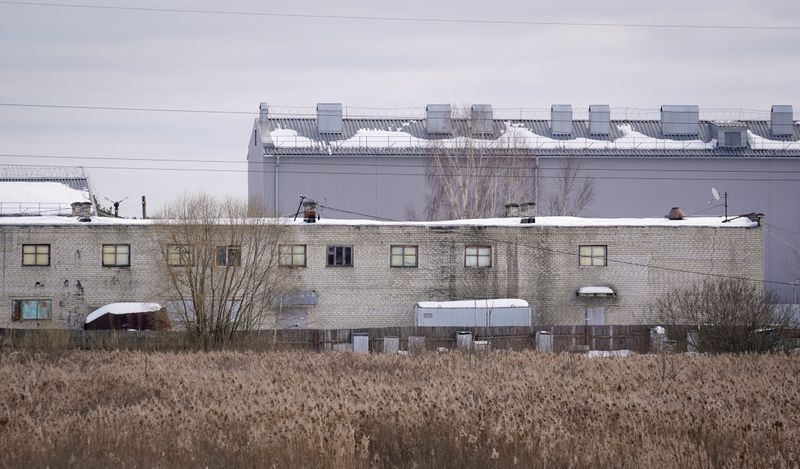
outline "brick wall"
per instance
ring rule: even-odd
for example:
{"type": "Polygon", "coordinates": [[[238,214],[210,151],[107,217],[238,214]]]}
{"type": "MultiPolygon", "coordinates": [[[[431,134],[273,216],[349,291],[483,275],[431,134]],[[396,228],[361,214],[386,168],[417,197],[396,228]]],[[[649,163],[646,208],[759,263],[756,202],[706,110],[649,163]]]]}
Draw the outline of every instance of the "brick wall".
{"type": "MultiPolygon", "coordinates": [[[[763,279],[763,230],[759,228],[669,227],[561,227],[527,226],[512,227],[365,225],[290,224],[286,240],[307,246],[307,267],[281,269],[282,274],[290,276],[293,290],[316,290],[318,305],[299,308],[308,316],[302,327],[339,328],[413,326],[413,307],[417,301],[477,298],[518,297],[531,303],[535,324],[583,324],[586,306],[606,306],[606,324],[646,324],[648,305],[653,299],[679,287],[702,280],[703,276],[680,271],[692,271],[763,279]],[[585,244],[607,245],[609,262],[606,267],[579,267],[577,246],[585,244]],[[390,268],[390,245],[418,245],[418,266],[414,268],[390,268]],[[492,246],[492,267],[476,269],[464,267],[464,245],[492,246]],[[326,267],[326,245],[353,245],[353,267],[326,267]],[[574,292],[581,286],[610,286],[618,294],[613,299],[579,299],[574,292]]],[[[152,226],[141,224],[104,225],[87,223],[55,225],[2,225],[2,286],[0,298],[0,327],[81,327],[85,316],[94,309],[111,302],[128,301],[163,302],[172,297],[163,279],[163,262],[152,226]],[[51,299],[54,305],[51,321],[12,321],[12,299],[51,299]],[[131,244],[131,267],[102,267],[102,244],[131,244]],[[46,267],[22,267],[22,244],[51,244],[51,265],[46,267]]]]}

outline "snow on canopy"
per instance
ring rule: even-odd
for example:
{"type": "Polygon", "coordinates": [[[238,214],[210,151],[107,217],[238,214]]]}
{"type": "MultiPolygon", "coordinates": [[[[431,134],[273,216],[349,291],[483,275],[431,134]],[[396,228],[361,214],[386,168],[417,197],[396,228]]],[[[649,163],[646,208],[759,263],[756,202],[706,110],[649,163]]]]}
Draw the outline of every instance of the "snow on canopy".
{"type": "Polygon", "coordinates": [[[609,287],[605,286],[586,286],[578,288],[578,295],[583,296],[610,296],[615,294],[613,290],[609,287]]]}
{"type": "Polygon", "coordinates": [[[522,299],[485,299],[483,300],[470,300],[448,301],[428,301],[418,302],[417,306],[421,308],[438,308],[442,309],[451,308],[504,308],[527,307],[529,306],[528,302],[522,299]]]}
{"type": "Polygon", "coordinates": [[[88,315],[85,320],[85,323],[88,324],[106,314],[121,315],[136,313],[141,313],[154,312],[161,309],[161,305],[154,303],[152,303],[120,302],[122,303],[111,303],[97,309],[88,315]]]}

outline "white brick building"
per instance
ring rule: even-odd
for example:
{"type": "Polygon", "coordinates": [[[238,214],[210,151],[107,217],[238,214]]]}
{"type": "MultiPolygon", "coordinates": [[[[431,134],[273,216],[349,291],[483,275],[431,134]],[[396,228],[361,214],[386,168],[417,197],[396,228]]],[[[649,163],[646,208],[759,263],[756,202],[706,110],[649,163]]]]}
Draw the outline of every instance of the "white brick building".
{"type": "MultiPolygon", "coordinates": [[[[280,309],[280,327],[349,328],[413,325],[416,301],[514,297],[527,300],[531,304],[534,324],[583,324],[589,316],[591,322],[610,324],[645,324],[647,308],[653,299],[682,286],[700,281],[708,274],[742,277],[759,281],[763,279],[763,230],[758,223],[743,217],[723,224],[721,218],[663,219],[586,219],[539,216],[534,224],[520,224],[518,218],[444,222],[390,222],[326,220],[313,224],[287,220],[286,245],[295,245],[293,266],[280,267],[283,274],[292,276],[295,295],[287,295],[280,309]],[[609,297],[580,297],[575,292],[585,286],[609,286],[616,295],[609,297]]],[[[66,217],[0,218],[2,245],[0,299],[0,327],[81,327],[89,312],[108,303],[126,301],[165,303],[174,298],[163,280],[164,267],[152,221],[97,218],[85,223],[66,217]],[[120,266],[105,266],[103,252],[117,254],[120,266]]]]}

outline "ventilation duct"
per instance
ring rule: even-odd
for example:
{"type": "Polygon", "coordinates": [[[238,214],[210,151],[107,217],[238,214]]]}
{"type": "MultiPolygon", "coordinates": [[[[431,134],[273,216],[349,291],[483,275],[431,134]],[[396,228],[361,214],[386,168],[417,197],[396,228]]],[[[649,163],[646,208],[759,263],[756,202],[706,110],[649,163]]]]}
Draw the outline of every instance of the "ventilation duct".
{"type": "Polygon", "coordinates": [[[452,135],[451,108],[449,104],[430,104],[426,106],[426,129],[428,134],[448,135],[452,135]]]}
{"type": "Polygon", "coordinates": [[[791,105],[772,105],[771,112],[770,128],[772,136],[788,136],[793,135],[794,131],[793,113],[793,109],[791,105]]]}
{"type": "Polygon", "coordinates": [[[553,135],[572,136],[572,109],[571,105],[551,105],[551,134],[553,135]]]}
{"type": "Polygon", "coordinates": [[[317,126],[319,134],[342,134],[342,103],[317,103],[317,126]]]}
{"type": "Polygon", "coordinates": [[[610,117],[610,109],[609,105],[589,105],[589,135],[609,136],[611,128],[610,117]]]}
{"type": "Polygon", "coordinates": [[[717,140],[717,147],[732,149],[743,148],[747,146],[747,131],[748,127],[746,123],[735,121],[720,121],[712,123],[710,130],[712,138],[717,140]]]}
{"type": "Polygon", "coordinates": [[[663,105],[661,108],[661,122],[662,134],[665,136],[699,136],[699,107],[696,105],[663,105]]]}
{"type": "Polygon", "coordinates": [[[493,110],[491,104],[473,104],[471,107],[471,133],[474,135],[488,135],[494,133],[493,124],[493,110]]]}

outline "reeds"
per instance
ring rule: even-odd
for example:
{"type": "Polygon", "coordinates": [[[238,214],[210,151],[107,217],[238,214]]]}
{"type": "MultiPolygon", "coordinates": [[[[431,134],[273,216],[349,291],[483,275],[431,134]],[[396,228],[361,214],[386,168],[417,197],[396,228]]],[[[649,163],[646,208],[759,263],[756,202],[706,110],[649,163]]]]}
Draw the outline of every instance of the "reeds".
{"type": "Polygon", "coordinates": [[[670,357],[670,371],[663,382],[659,356],[600,359],[521,352],[495,353],[482,357],[457,354],[410,356],[355,355],[350,353],[161,353],[72,351],[58,357],[23,353],[0,353],[0,467],[515,467],[677,467],[702,466],[796,467],[800,462],[800,361],[784,355],[762,356],[670,357]]]}

